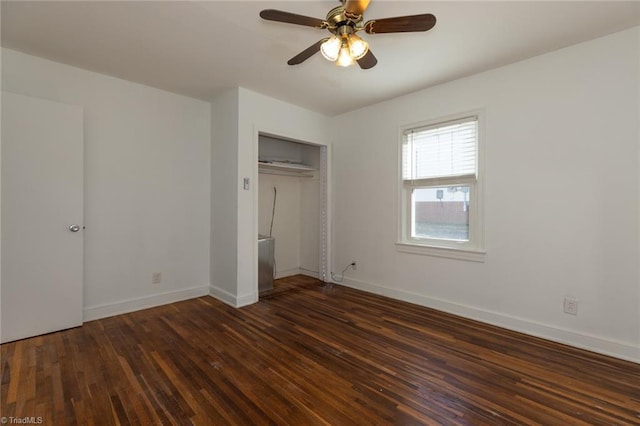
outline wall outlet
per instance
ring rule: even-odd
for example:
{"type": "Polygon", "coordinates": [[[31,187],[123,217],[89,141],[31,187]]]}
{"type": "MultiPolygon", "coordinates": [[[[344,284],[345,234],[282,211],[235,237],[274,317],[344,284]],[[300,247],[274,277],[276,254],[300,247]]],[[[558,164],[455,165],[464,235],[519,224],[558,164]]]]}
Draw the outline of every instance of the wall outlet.
{"type": "Polygon", "coordinates": [[[567,297],[565,297],[564,302],[564,313],[572,315],[577,315],[578,307],[578,300],[573,298],[567,297]]]}
{"type": "Polygon", "coordinates": [[[350,267],[351,265],[352,270],[357,270],[357,262],[354,260],[352,261],[350,267]]]}
{"type": "Polygon", "coordinates": [[[152,275],[152,281],[151,279],[152,284],[160,284],[161,282],[161,273],[159,272],[153,272],[152,275]]]}

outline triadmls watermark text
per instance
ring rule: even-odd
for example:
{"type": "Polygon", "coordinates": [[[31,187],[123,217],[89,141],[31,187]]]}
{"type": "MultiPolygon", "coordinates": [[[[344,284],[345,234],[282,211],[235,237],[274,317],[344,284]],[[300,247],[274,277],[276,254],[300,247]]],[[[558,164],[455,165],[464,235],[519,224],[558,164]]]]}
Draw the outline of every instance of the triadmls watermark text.
{"type": "Polygon", "coordinates": [[[0,424],[4,425],[5,424],[44,424],[44,419],[40,416],[30,416],[18,417],[10,416],[6,417],[2,416],[4,417],[0,417],[0,424]]]}

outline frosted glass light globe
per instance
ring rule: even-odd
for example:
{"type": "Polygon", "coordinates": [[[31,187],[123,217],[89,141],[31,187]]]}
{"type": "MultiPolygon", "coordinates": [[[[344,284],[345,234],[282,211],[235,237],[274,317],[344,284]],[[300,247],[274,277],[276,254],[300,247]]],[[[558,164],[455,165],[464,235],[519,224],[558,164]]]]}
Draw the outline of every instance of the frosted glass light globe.
{"type": "Polygon", "coordinates": [[[356,60],[360,59],[365,56],[368,51],[368,43],[358,36],[357,35],[353,35],[349,37],[349,48],[352,58],[356,60]]]}
{"type": "Polygon", "coordinates": [[[342,43],[341,39],[337,36],[333,36],[327,40],[321,45],[320,50],[323,57],[332,62],[338,59],[342,43]]]}

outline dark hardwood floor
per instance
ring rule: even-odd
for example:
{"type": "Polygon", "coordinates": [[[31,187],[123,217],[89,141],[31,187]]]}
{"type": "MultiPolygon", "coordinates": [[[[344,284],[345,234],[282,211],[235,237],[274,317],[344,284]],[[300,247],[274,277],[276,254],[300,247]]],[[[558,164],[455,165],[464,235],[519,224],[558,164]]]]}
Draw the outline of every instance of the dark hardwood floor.
{"type": "Polygon", "coordinates": [[[7,417],[41,417],[45,425],[176,424],[214,425],[235,424],[347,425],[496,424],[589,425],[640,424],[640,365],[537,339],[421,307],[338,286],[323,286],[309,278],[296,277],[303,286],[236,310],[208,296],[86,323],[83,327],[1,345],[1,415],[7,417]]]}
{"type": "Polygon", "coordinates": [[[316,287],[324,284],[320,281],[304,275],[297,275],[274,280],[273,289],[260,292],[259,297],[261,300],[278,296],[284,293],[303,290],[312,287],[316,287]]]}

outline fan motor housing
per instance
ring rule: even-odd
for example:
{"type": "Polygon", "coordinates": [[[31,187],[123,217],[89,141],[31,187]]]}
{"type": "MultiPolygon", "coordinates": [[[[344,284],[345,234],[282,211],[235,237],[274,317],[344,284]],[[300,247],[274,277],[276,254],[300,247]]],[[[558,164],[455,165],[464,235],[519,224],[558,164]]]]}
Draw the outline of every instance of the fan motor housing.
{"type": "Polygon", "coordinates": [[[343,26],[348,25],[353,28],[358,23],[362,20],[362,15],[352,16],[346,12],[344,6],[338,6],[329,11],[327,15],[326,20],[330,28],[336,29],[343,26]]]}

